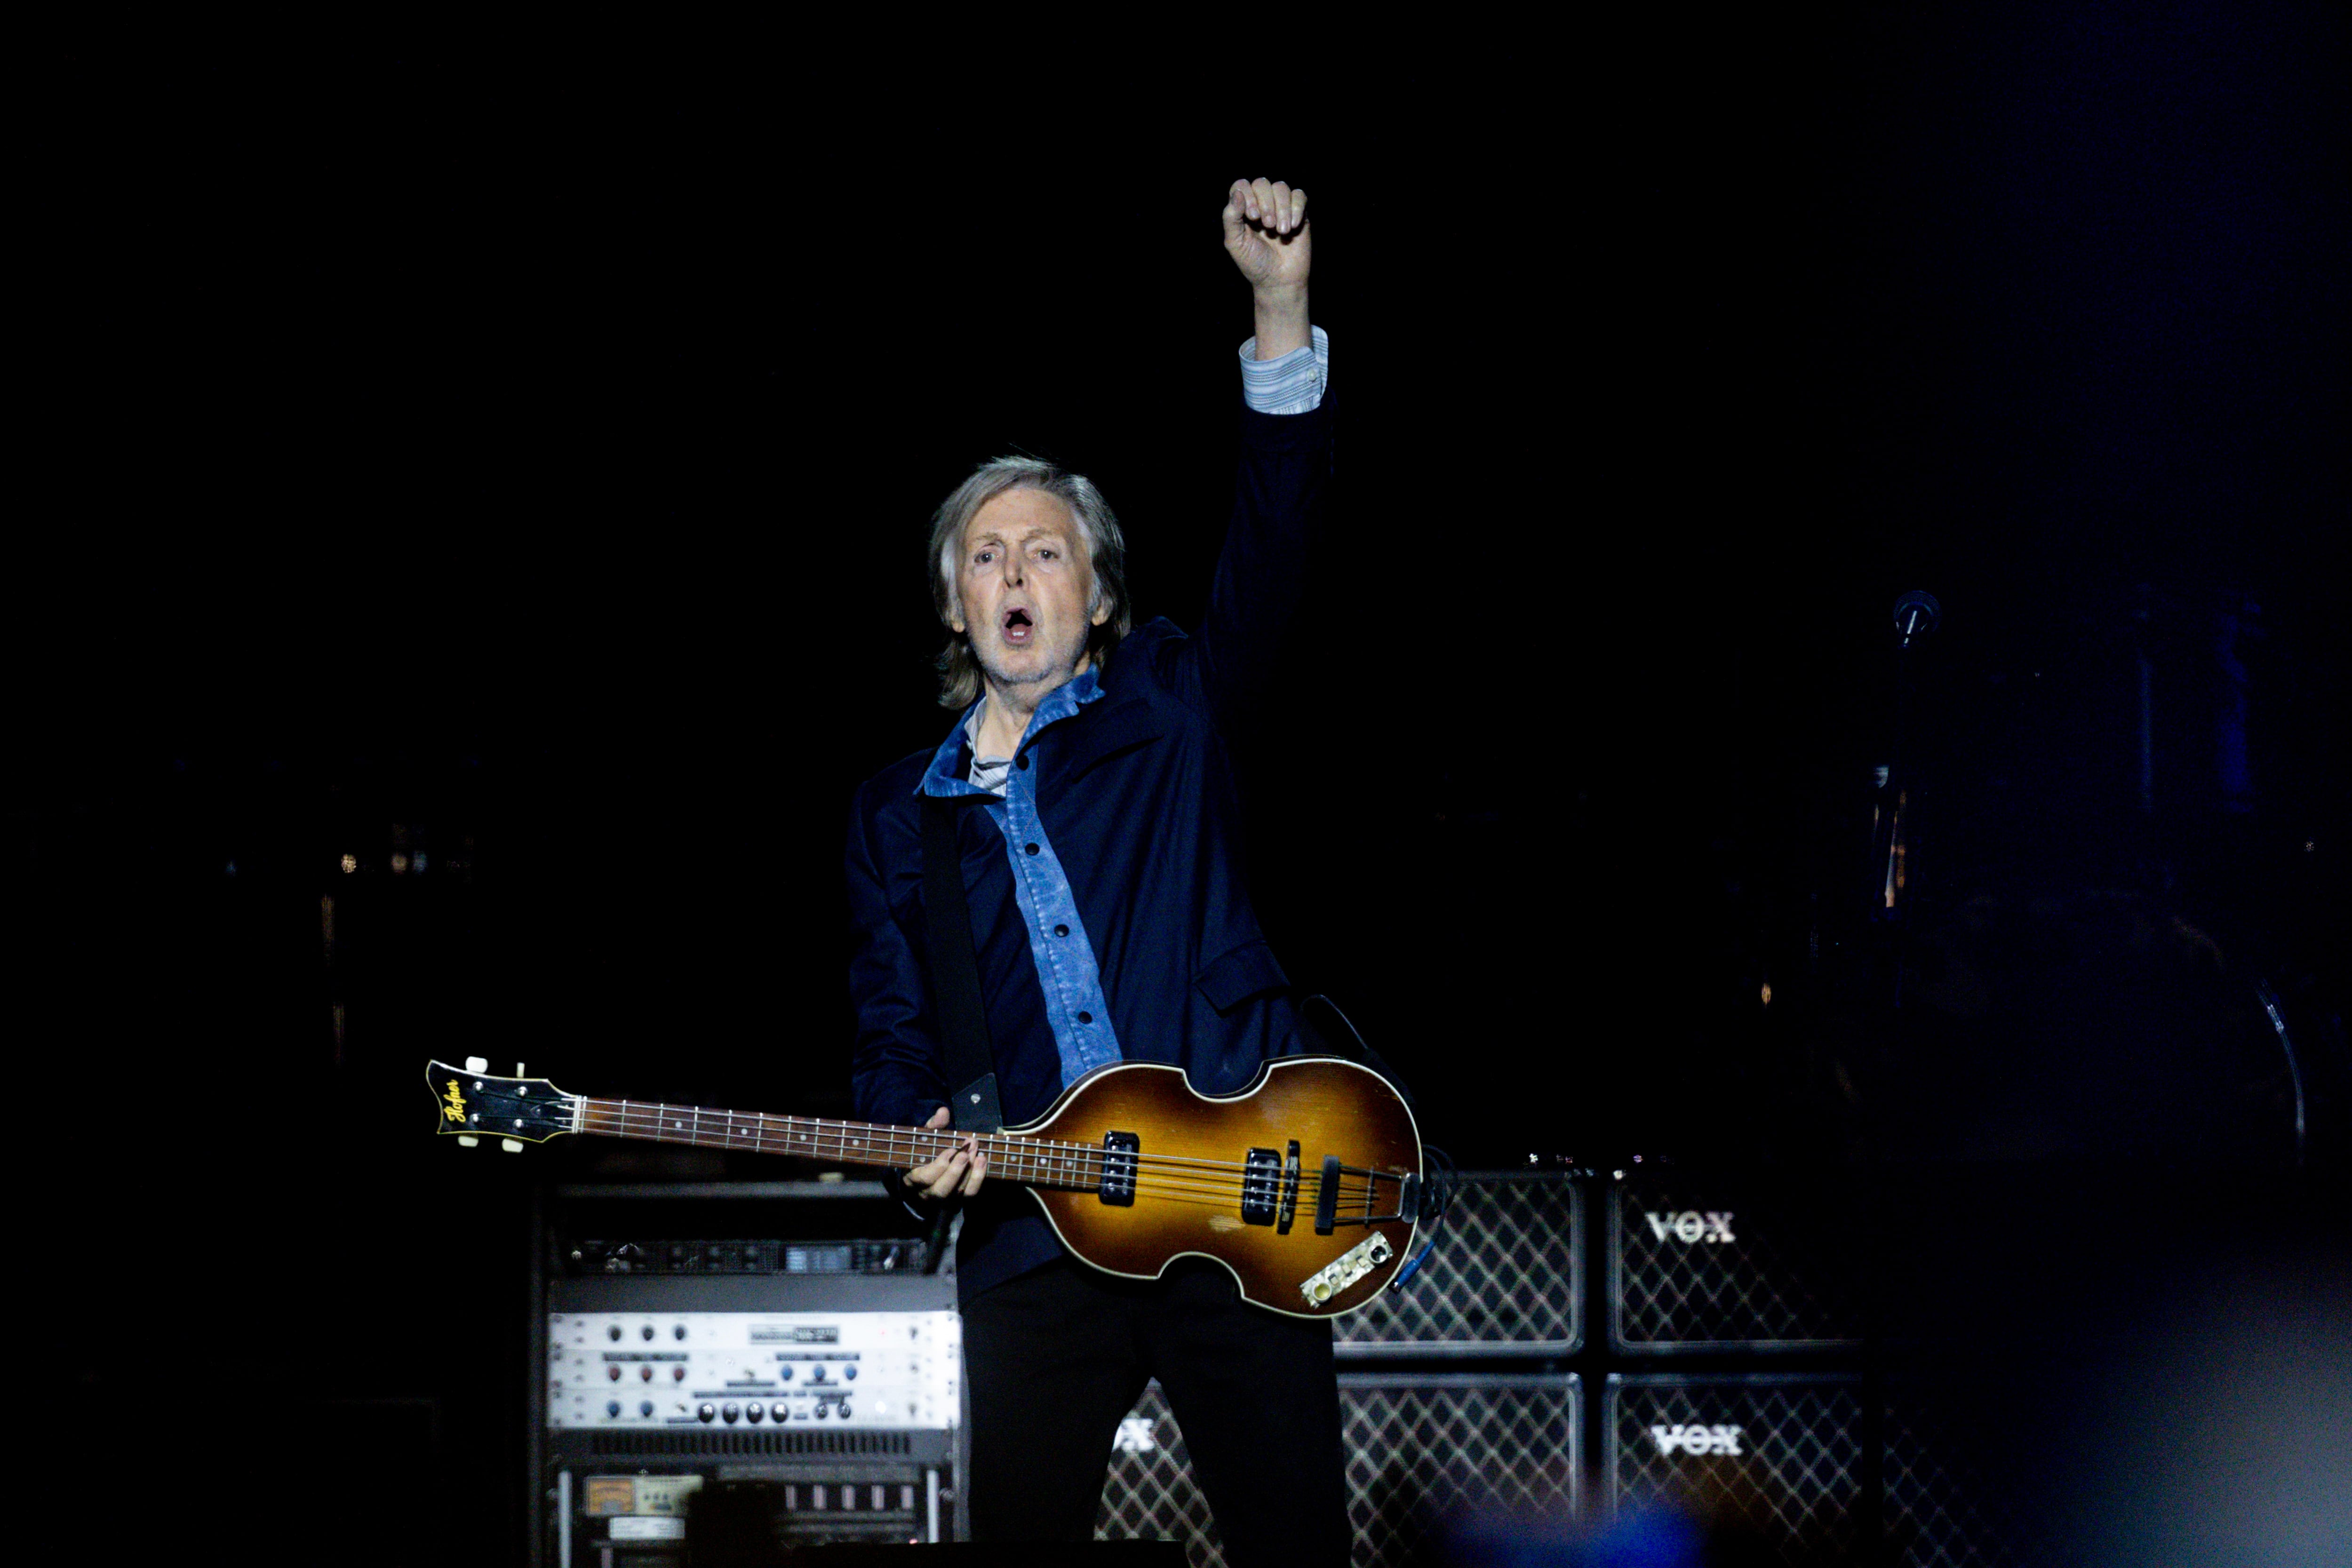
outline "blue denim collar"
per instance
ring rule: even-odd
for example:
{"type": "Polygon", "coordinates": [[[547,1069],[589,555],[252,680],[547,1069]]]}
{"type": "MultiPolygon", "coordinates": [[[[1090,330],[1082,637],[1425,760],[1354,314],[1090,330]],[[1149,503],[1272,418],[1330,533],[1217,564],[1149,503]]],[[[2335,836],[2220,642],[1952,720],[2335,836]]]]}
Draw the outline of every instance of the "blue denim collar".
{"type": "MultiPolygon", "coordinates": [[[[985,695],[969,707],[939,747],[917,788],[917,793],[943,797],[991,794],[970,783],[963,759],[967,746],[976,747],[985,695]]],[[[1103,696],[1097,665],[1090,661],[1087,668],[1046,695],[1039,703],[1019,745],[1023,746],[1047,726],[1074,716],[1080,707],[1103,696]]]]}

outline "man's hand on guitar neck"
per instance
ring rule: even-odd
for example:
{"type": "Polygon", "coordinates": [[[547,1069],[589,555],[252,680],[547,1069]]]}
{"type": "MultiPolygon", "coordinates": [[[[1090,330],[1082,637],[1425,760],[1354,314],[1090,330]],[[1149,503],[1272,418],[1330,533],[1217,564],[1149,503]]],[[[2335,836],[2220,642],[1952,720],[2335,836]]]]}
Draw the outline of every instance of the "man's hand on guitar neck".
{"type": "MultiPolygon", "coordinates": [[[[967,1138],[949,1154],[908,1172],[903,1179],[908,1187],[931,1199],[942,1199],[959,1192],[965,1197],[974,1196],[982,1185],[987,1169],[987,1157],[975,1136],[967,1138]]],[[[948,1107],[940,1106],[924,1124],[926,1131],[947,1127],[950,1118],[948,1107]]]]}

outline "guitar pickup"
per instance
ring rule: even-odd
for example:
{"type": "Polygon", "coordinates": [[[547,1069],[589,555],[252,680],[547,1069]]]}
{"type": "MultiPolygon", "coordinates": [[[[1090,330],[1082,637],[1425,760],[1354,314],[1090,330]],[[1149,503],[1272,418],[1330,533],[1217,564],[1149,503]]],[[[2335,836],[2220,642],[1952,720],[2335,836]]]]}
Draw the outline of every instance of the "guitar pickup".
{"type": "Polygon", "coordinates": [[[1139,1137],[1136,1134],[1113,1131],[1105,1134],[1101,1182],[1098,1187],[1098,1200],[1107,1205],[1132,1207],[1136,1199],[1137,1176],[1139,1155],[1139,1137]]]}
{"type": "Polygon", "coordinates": [[[1240,1215],[1245,1225],[1273,1225],[1276,1221],[1283,1179],[1282,1156],[1276,1149],[1252,1148],[1246,1152],[1240,1215]]]}

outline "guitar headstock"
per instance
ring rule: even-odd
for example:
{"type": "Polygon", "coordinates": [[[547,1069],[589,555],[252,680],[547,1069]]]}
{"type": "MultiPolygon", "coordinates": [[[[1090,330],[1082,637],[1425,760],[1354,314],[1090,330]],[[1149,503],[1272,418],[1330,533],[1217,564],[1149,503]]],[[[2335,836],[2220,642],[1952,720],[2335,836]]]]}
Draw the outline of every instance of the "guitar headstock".
{"type": "Polygon", "coordinates": [[[436,1061],[428,1063],[427,1081],[440,1113],[438,1131],[470,1147],[478,1138],[497,1137],[509,1151],[519,1151],[523,1142],[541,1142],[574,1130],[578,1100],[556,1089],[548,1080],[492,1075],[484,1058],[468,1058],[462,1068],[436,1061]]]}

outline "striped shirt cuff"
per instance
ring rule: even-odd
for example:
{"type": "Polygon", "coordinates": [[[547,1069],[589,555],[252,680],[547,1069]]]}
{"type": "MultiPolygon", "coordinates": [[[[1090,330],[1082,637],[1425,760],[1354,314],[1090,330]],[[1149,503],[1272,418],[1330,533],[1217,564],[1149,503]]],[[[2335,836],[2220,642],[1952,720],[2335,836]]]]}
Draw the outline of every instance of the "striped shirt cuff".
{"type": "Polygon", "coordinates": [[[1300,348],[1271,361],[1255,360],[1255,336],[1245,340],[1239,350],[1244,401],[1251,409],[1272,415],[1310,413],[1319,406],[1326,383],[1329,355],[1328,337],[1322,327],[1311,327],[1311,348],[1300,348]]]}

